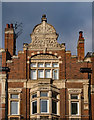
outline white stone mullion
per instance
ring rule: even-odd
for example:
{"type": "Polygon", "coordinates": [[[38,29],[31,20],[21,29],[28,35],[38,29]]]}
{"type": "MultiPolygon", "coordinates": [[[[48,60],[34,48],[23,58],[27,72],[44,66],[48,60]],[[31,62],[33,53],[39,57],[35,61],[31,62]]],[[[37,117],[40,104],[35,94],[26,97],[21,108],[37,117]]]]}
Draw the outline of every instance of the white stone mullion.
{"type": "Polygon", "coordinates": [[[44,77],[42,78],[45,78],[45,68],[43,69],[44,73],[44,77]]]}
{"type": "Polygon", "coordinates": [[[40,91],[37,91],[37,112],[39,115],[40,111],[40,91]]]}
{"type": "Polygon", "coordinates": [[[19,93],[18,97],[19,95],[18,107],[18,112],[20,116],[20,112],[21,102],[21,95],[19,93]]]}
{"type": "Polygon", "coordinates": [[[36,79],[38,79],[38,69],[36,69],[36,79]]]}
{"type": "Polygon", "coordinates": [[[49,91],[48,93],[49,97],[48,95],[49,99],[49,114],[52,114],[52,91],[49,91]]]}
{"type": "Polygon", "coordinates": [[[69,93],[69,118],[71,115],[71,100],[70,99],[71,95],[69,93]]]}

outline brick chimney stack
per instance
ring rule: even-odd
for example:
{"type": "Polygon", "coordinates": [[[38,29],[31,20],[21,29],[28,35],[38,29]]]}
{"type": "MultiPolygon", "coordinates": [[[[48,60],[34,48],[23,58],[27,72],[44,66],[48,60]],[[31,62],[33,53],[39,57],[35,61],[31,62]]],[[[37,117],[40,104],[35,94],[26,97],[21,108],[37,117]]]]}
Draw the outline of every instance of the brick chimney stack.
{"type": "Polygon", "coordinates": [[[13,24],[6,24],[5,33],[5,49],[9,52],[10,56],[11,56],[15,55],[16,49],[16,43],[15,34],[13,26],[13,24]]]}
{"type": "Polygon", "coordinates": [[[81,61],[84,59],[84,41],[83,32],[81,30],[79,33],[79,36],[77,48],[77,52],[78,60],[81,61]]]}

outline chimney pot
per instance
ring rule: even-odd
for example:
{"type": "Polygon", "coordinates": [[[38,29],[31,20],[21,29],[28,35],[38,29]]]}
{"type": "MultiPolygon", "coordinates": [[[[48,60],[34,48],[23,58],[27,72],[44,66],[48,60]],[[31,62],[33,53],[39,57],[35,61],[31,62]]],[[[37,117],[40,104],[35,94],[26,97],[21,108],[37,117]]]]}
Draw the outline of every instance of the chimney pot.
{"type": "Polygon", "coordinates": [[[6,28],[10,28],[9,24],[6,24],[6,28]]]}
{"type": "Polygon", "coordinates": [[[83,38],[83,31],[80,31],[79,34],[79,38],[83,38]]]}
{"type": "Polygon", "coordinates": [[[13,28],[13,24],[10,24],[10,28],[13,28]]]}

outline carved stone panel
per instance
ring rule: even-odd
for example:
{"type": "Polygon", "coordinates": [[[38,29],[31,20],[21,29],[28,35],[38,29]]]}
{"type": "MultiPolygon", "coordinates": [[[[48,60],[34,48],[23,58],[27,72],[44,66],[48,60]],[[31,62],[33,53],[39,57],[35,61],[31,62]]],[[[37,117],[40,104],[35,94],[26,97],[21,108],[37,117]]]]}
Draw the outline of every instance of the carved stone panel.
{"type": "Polygon", "coordinates": [[[31,35],[32,42],[28,45],[28,49],[30,50],[31,49],[45,49],[43,48],[52,49],[61,49],[62,48],[60,44],[58,43],[57,42],[58,34],[56,32],[55,28],[51,25],[47,23],[44,21],[42,23],[36,26],[35,27],[33,30],[32,34],[31,35]]]}
{"type": "Polygon", "coordinates": [[[41,55],[37,55],[31,58],[31,60],[36,59],[43,59],[41,60],[49,59],[53,59],[51,60],[55,59],[59,59],[55,56],[51,55],[39,54],[41,55]]]}

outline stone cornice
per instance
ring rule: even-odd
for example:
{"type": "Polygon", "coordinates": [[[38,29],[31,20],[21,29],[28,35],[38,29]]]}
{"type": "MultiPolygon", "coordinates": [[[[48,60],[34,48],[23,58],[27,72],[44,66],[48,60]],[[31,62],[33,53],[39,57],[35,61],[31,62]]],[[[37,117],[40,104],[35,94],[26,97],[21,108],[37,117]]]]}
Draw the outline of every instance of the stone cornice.
{"type": "Polygon", "coordinates": [[[26,79],[8,79],[8,82],[26,82],[28,80],[26,79]]]}
{"type": "Polygon", "coordinates": [[[70,82],[79,83],[79,82],[84,83],[88,83],[89,81],[89,79],[67,79],[66,82],[70,82]]]}

